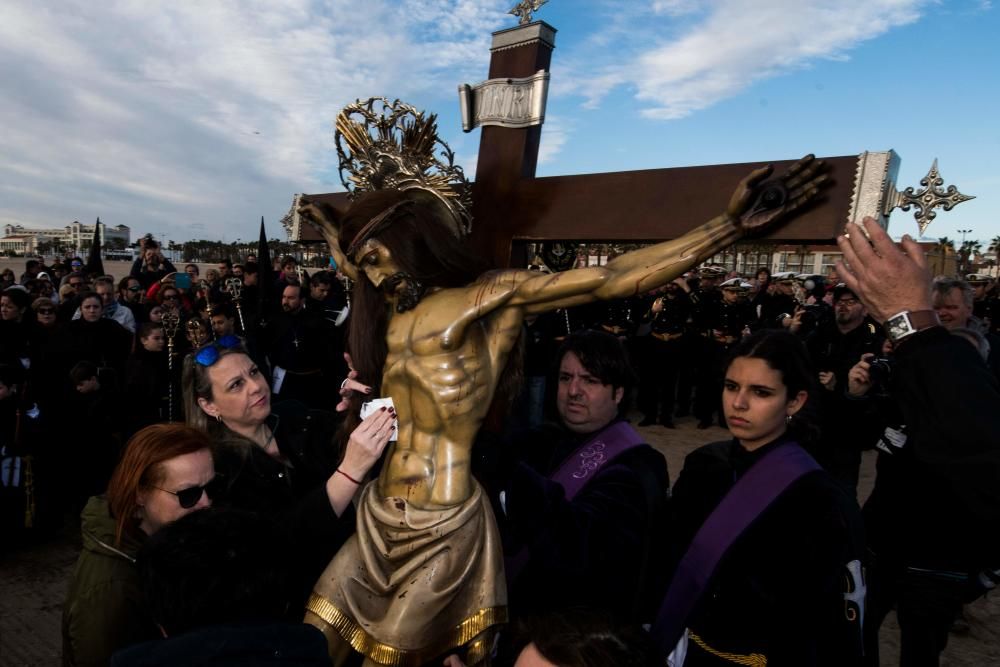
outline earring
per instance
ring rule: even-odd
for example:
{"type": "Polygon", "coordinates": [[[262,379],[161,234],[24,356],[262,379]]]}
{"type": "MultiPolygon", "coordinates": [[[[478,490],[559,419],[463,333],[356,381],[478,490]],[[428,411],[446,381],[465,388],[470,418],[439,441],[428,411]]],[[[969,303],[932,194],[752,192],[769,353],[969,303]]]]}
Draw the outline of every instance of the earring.
{"type": "Polygon", "coordinates": [[[223,423],[223,419],[221,415],[222,414],[217,413],[215,416],[216,419],[218,423],[222,424],[223,423]]]}
{"type": "Polygon", "coordinates": [[[792,420],[792,416],[791,414],[787,414],[785,418],[785,421],[786,425],[790,424],[792,420]]]}

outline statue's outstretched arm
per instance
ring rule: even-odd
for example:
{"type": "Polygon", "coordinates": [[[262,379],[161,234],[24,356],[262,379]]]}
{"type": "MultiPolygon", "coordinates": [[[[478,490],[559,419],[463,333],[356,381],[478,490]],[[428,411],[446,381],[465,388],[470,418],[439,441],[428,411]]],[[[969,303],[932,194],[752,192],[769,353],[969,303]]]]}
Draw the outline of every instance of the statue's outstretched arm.
{"type": "Polygon", "coordinates": [[[335,209],[330,205],[324,202],[310,202],[302,199],[302,205],[297,209],[299,214],[307,223],[318,231],[326,241],[329,247],[331,255],[342,273],[352,280],[357,280],[357,269],[341,251],[339,240],[339,217],[335,209]]]}
{"type": "Polygon", "coordinates": [[[572,270],[557,274],[532,277],[519,285],[511,305],[521,305],[529,312],[537,312],[601,300],[628,297],[653,289],[670,281],[733,243],[746,234],[762,230],[781,218],[790,216],[817,197],[828,178],[824,173],[824,163],[808,155],[792,165],[781,177],[765,181],[773,169],[769,166],[755,170],[741,181],[734,192],[725,212],[678,238],[621,255],[604,266],[572,270]]]}

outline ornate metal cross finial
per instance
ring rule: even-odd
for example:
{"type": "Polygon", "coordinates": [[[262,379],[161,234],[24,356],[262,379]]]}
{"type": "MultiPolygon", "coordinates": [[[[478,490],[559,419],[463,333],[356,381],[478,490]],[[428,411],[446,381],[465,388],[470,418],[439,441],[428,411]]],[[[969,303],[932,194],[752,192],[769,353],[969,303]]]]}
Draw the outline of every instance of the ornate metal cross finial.
{"type": "Polygon", "coordinates": [[[532,12],[537,12],[542,5],[546,4],[549,0],[521,0],[516,6],[511,9],[508,13],[519,18],[519,25],[526,25],[532,21],[532,12]]]}
{"type": "Polygon", "coordinates": [[[911,206],[916,206],[915,216],[921,237],[926,228],[936,216],[935,208],[942,207],[945,211],[949,211],[956,205],[975,198],[958,192],[956,186],[950,185],[945,190],[941,189],[944,183],[938,171],[937,159],[935,159],[928,173],[919,183],[924,188],[916,193],[913,187],[908,187],[902,192],[895,192],[887,200],[886,215],[897,207],[909,212],[911,206]]]}

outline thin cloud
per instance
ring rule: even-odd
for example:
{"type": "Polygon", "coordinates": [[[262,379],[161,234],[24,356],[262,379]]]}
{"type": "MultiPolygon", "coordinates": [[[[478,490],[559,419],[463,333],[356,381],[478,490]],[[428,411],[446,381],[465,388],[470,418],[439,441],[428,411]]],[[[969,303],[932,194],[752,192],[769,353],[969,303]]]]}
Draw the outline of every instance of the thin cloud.
{"type": "Polygon", "coordinates": [[[567,143],[571,132],[571,124],[567,119],[549,114],[545,119],[539,148],[538,163],[543,164],[553,162],[567,143]]]}
{"type": "Polygon", "coordinates": [[[171,229],[176,238],[186,238],[190,226],[201,224],[208,233],[232,235],[232,225],[250,226],[263,213],[277,221],[293,192],[324,190],[335,167],[332,142],[334,115],[345,103],[374,94],[453,105],[456,80],[480,80],[488,64],[489,33],[508,22],[506,0],[369,0],[361,12],[356,1],[338,0],[219,0],[209,3],[155,3],[136,0],[94,4],[75,0],[14,0],[0,6],[0,68],[5,74],[0,93],[0,178],[5,195],[0,222],[57,227],[76,219],[131,225],[134,231],[171,229]]]}
{"type": "Polygon", "coordinates": [[[580,77],[575,90],[584,98],[584,107],[597,107],[610,92],[621,86],[632,87],[635,98],[643,104],[642,116],[658,119],[679,119],[737,94],[756,82],[801,68],[824,59],[844,59],[860,44],[920,18],[922,8],[932,0],[846,0],[839,2],[804,0],[793,4],[779,0],[748,2],[740,0],[653,0],[648,6],[648,21],[640,30],[655,30],[666,17],[676,35],[660,41],[654,48],[634,53],[622,48],[613,52],[618,56],[595,66],[591,60],[591,75],[580,77]],[[678,30],[677,17],[688,17],[689,24],[678,30]]]}

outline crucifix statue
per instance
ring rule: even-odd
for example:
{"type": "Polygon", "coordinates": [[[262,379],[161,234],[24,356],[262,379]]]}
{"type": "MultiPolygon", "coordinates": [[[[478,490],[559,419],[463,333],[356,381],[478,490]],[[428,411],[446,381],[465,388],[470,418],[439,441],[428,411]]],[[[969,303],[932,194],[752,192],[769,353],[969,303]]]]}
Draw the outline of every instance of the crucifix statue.
{"type": "Polygon", "coordinates": [[[665,284],[745,235],[765,228],[811,203],[826,180],[821,162],[808,155],[773,180],[769,166],[753,170],[738,182],[719,214],[677,239],[627,253],[604,265],[548,275],[526,270],[485,271],[464,244],[469,225],[468,211],[442,171],[427,169],[437,163],[435,118],[384,99],[349,106],[337,119],[337,149],[355,187],[354,200],[346,212],[306,200],[299,212],[323,232],[339,268],[356,280],[349,343],[357,372],[393,400],[398,416],[398,435],[379,477],[364,489],[359,506],[358,532],[335,557],[315,587],[306,620],[324,631],[337,658],[350,648],[365,654],[369,664],[420,664],[440,654],[465,647],[466,662],[473,665],[487,653],[496,625],[506,620],[504,579],[500,545],[490,506],[470,470],[470,453],[476,436],[494,401],[500,399],[509,357],[526,316],[563,307],[632,296],[665,284]]]}
{"type": "MultiPolygon", "coordinates": [[[[602,300],[625,297],[662,285],[748,234],[774,234],[782,217],[781,238],[802,241],[831,240],[849,222],[870,214],[885,220],[884,195],[895,174],[894,152],[816,160],[812,156],[775,166],[777,178],[768,165],[729,165],[534,179],[541,126],[505,117],[482,130],[476,184],[469,185],[436,135],[435,119],[399,102],[374,99],[347,107],[338,117],[336,139],[342,179],[349,193],[304,196],[292,219],[294,236],[306,237],[304,222],[321,235],[342,272],[354,281],[349,343],[359,377],[393,402],[398,415],[398,440],[391,446],[379,477],[364,488],[359,503],[358,532],[335,557],[314,588],[305,619],[326,634],[337,665],[358,651],[369,665],[419,665],[450,652],[464,652],[466,664],[476,664],[487,654],[497,627],[507,619],[500,541],[488,501],[470,471],[470,448],[491,407],[504,398],[507,363],[526,315],[602,300]],[[482,270],[508,266],[519,242],[581,238],[643,240],[672,239],[619,256],[604,266],[547,274],[518,269],[482,270]]],[[[490,79],[511,79],[524,90],[532,76],[548,68],[555,31],[541,21],[495,33],[490,79]]],[[[491,103],[515,98],[493,89],[491,103]]]]}

